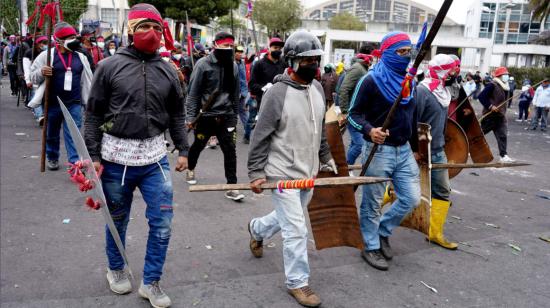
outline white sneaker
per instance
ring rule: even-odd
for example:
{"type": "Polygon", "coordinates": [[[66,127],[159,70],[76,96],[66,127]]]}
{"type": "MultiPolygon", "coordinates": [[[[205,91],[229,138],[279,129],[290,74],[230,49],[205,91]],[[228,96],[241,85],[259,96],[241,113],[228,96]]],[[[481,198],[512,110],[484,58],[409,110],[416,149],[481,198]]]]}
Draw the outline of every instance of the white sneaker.
{"type": "Polygon", "coordinates": [[[506,163],[515,162],[515,160],[511,158],[507,155],[505,155],[500,158],[500,162],[506,163]]]}
{"type": "Polygon", "coordinates": [[[195,173],[194,170],[188,170],[187,173],[186,177],[186,181],[189,185],[193,185],[197,184],[197,181],[195,177],[195,173]]]}
{"type": "Polygon", "coordinates": [[[107,274],[107,278],[111,291],[117,294],[126,294],[132,292],[132,287],[128,275],[125,270],[117,270],[113,271],[108,268],[107,274]]]}
{"type": "Polygon", "coordinates": [[[171,306],[171,300],[164,292],[160,287],[159,282],[155,281],[150,284],[145,285],[142,280],[140,287],[138,291],[139,295],[144,298],[149,300],[151,305],[156,308],[163,308],[171,306]]]}
{"type": "Polygon", "coordinates": [[[237,190],[230,190],[225,193],[225,197],[232,200],[237,201],[239,201],[245,198],[244,194],[242,194],[237,190]]]}
{"type": "Polygon", "coordinates": [[[352,170],[349,170],[349,176],[351,177],[355,177],[355,175],[352,170]]]}

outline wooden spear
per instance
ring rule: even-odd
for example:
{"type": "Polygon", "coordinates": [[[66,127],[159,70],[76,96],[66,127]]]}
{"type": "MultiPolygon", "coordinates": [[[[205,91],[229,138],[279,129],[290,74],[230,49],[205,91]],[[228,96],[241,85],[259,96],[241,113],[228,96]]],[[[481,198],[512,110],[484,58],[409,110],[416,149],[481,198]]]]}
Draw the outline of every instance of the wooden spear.
{"type": "MultiPolygon", "coordinates": [[[[389,181],[392,179],[377,177],[366,177],[341,177],[323,178],[315,179],[314,183],[314,187],[332,187],[348,185],[357,185],[379,183],[389,181]]],[[[236,190],[251,190],[250,183],[243,183],[241,184],[223,184],[201,185],[193,185],[189,187],[189,192],[219,191],[236,190]]],[[[261,185],[261,189],[277,189],[277,182],[269,182],[261,185]]]]}
{"type": "MultiPolygon", "coordinates": [[[[40,172],[45,172],[46,148],[47,129],[48,123],[48,118],[49,100],[50,92],[51,76],[45,76],[44,106],[43,111],[44,117],[44,121],[42,129],[41,155],[40,168],[40,172]]],[[[51,66],[51,41],[52,25],[54,21],[50,17],[46,19],[46,35],[48,40],[47,57],[47,66],[51,66]]],[[[48,4],[51,2],[48,0],[48,4]]]]}
{"type": "MultiPolygon", "coordinates": [[[[454,0],[445,0],[441,7],[427,36],[421,47],[419,52],[415,59],[413,66],[410,70],[415,72],[421,63],[431,47],[431,45],[438,31],[441,26],[448,11],[453,1],[454,0]]],[[[382,129],[385,132],[389,127],[393,119],[393,117],[403,97],[402,90],[398,96],[395,100],[383,124],[382,129]]],[[[375,154],[379,144],[374,143],[372,148],[366,161],[363,165],[361,171],[360,176],[364,176],[375,154]]],[[[356,190],[357,186],[353,189],[356,190]]]]}
{"type": "MultiPolygon", "coordinates": [[[[511,100],[520,96],[523,92],[523,91],[516,95],[511,97],[507,99],[497,106],[497,110],[504,106],[505,104],[511,100]]],[[[478,121],[480,122],[489,115],[493,113],[494,111],[492,110],[488,110],[490,111],[480,117],[478,121]]],[[[534,88],[543,82],[544,80],[539,81],[539,82],[532,86],[534,88]]]]}
{"type": "MultiPolygon", "coordinates": [[[[503,168],[524,166],[531,165],[530,163],[518,162],[512,162],[508,163],[500,162],[495,162],[493,163],[433,163],[431,168],[432,170],[437,169],[451,169],[474,168],[503,168]]],[[[348,165],[348,170],[358,170],[362,168],[362,165],[357,164],[355,165],[348,165]]]]}

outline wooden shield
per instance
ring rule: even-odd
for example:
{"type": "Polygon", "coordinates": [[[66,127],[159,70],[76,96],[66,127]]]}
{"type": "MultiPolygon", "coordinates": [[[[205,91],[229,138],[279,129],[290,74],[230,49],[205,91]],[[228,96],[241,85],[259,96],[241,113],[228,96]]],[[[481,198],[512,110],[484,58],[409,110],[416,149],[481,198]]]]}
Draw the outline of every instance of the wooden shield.
{"type": "MultiPolygon", "coordinates": [[[[356,248],[362,250],[364,246],[360,229],[354,191],[352,186],[341,186],[332,188],[315,188],[313,194],[312,198],[308,206],[308,210],[313,236],[315,241],[316,249],[320,250],[325,248],[346,246],[356,248]]],[[[338,167],[338,175],[335,175],[331,172],[320,172],[316,178],[331,177],[347,177],[349,173],[346,161],[345,150],[336,115],[329,110],[327,114],[325,126],[328,144],[330,145],[331,153],[338,167]]]]}
{"type": "MultiPolygon", "coordinates": [[[[466,163],[468,159],[469,147],[468,140],[465,133],[459,124],[452,119],[448,119],[445,134],[445,153],[447,157],[448,163],[466,163]]],[[[460,173],[461,169],[449,169],[449,178],[453,178],[455,176],[460,173]]]]}
{"type": "Polygon", "coordinates": [[[430,144],[431,140],[430,129],[430,125],[423,123],[418,123],[419,145],[419,153],[421,157],[421,161],[419,163],[421,194],[420,204],[409,214],[405,217],[401,224],[401,226],[416,230],[428,235],[429,231],[430,218],[431,200],[431,157],[430,144]]]}
{"type": "Polygon", "coordinates": [[[493,156],[490,148],[485,138],[474,110],[468,100],[462,106],[461,110],[457,111],[456,118],[457,123],[460,125],[466,134],[469,146],[469,153],[471,158],[474,163],[487,163],[492,161],[494,157],[493,156]]]}

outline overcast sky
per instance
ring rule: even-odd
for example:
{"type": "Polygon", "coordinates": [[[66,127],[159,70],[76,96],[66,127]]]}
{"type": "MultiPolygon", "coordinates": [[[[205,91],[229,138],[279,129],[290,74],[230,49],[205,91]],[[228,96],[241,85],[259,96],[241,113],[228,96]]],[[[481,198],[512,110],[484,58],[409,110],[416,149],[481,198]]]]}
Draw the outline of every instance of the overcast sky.
{"type": "MultiPolygon", "coordinates": [[[[461,23],[465,23],[465,21],[467,10],[474,0],[455,0],[452,5],[448,14],[451,18],[457,22],[461,23]]],[[[414,1],[432,8],[438,10],[443,2],[443,0],[418,0],[414,1]]],[[[304,7],[306,8],[328,1],[326,0],[301,0],[304,7]]]]}

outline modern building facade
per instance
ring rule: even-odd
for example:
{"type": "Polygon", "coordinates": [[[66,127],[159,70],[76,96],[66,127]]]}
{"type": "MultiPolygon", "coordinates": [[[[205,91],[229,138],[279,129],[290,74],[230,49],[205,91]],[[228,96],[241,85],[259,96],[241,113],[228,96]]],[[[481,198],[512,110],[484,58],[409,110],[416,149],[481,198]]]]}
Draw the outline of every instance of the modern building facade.
{"type": "MultiPolygon", "coordinates": [[[[357,17],[366,23],[391,23],[395,25],[399,25],[403,31],[416,32],[420,30],[419,26],[426,20],[431,23],[437,14],[437,10],[435,10],[412,0],[330,0],[305,9],[303,18],[307,20],[329,20],[338,13],[347,12],[357,17]]],[[[450,25],[459,25],[453,20],[447,17],[443,24],[450,25]]]]}
{"type": "MultiPolygon", "coordinates": [[[[527,0],[491,0],[489,1],[474,1],[468,10],[464,33],[466,38],[489,38],[492,43],[492,52],[489,65],[491,67],[503,66],[514,67],[550,67],[550,47],[531,43],[541,32],[550,30],[550,17],[542,21],[533,19],[532,13],[527,0]]],[[[483,65],[479,50],[473,49],[465,49],[462,58],[463,63],[472,66],[479,66],[483,65]]]]}

